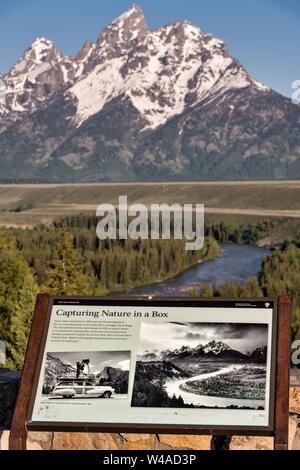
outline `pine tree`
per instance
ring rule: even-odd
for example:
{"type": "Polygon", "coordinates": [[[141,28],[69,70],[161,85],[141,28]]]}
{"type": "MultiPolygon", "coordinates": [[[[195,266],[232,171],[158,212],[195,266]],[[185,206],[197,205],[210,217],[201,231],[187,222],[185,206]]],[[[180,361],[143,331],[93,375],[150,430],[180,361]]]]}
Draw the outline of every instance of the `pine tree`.
{"type": "Polygon", "coordinates": [[[6,236],[1,231],[0,244],[0,339],[5,342],[7,355],[7,359],[6,366],[13,369],[18,369],[22,367],[25,352],[38,288],[36,281],[32,272],[22,257],[19,251],[15,247],[14,239],[9,239],[4,242],[6,236]]]}
{"type": "Polygon", "coordinates": [[[258,280],[256,277],[250,277],[242,287],[242,296],[246,298],[258,298],[263,296],[263,294],[262,290],[259,285],[258,280]]]}
{"type": "Polygon", "coordinates": [[[54,259],[50,263],[50,268],[47,273],[46,289],[50,294],[57,295],[87,295],[89,292],[89,283],[88,276],[83,271],[83,269],[72,243],[72,237],[67,230],[64,228],[59,231],[57,250],[57,253],[54,259]]]}
{"type": "Polygon", "coordinates": [[[201,286],[200,292],[200,296],[204,298],[210,298],[214,296],[214,291],[213,284],[209,283],[206,283],[201,286]]]}
{"type": "Polygon", "coordinates": [[[10,235],[8,231],[3,228],[0,228],[0,252],[3,250],[7,250],[16,248],[16,243],[14,238],[10,235]]]}

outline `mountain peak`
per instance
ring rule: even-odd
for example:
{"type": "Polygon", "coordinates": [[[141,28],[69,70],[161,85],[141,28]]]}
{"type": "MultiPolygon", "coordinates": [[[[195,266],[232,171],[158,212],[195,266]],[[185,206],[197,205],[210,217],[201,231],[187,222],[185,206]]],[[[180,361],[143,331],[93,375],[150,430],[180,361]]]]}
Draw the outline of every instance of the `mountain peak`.
{"type": "Polygon", "coordinates": [[[137,17],[138,16],[145,18],[144,13],[142,9],[139,5],[135,4],[132,4],[130,8],[118,17],[115,21],[121,21],[126,20],[132,17],[133,16],[137,17]]]}
{"type": "Polygon", "coordinates": [[[54,43],[43,37],[37,37],[29,47],[25,51],[23,55],[11,69],[5,77],[17,77],[24,76],[41,65],[46,66],[46,62],[47,63],[51,62],[55,56],[63,57],[55,48],[54,43]]]}
{"type": "Polygon", "coordinates": [[[220,341],[221,342],[215,342],[217,341],[213,340],[204,347],[204,351],[207,355],[207,353],[212,353],[216,355],[218,355],[224,351],[227,351],[232,349],[226,344],[220,341]]]}
{"type": "Polygon", "coordinates": [[[175,27],[179,27],[184,29],[185,30],[189,30],[194,31],[198,33],[202,33],[200,27],[194,24],[190,21],[186,20],[178,20],[171,24],[175,27]]]}
{"type": "Polygon", "coordinates": [[[31,47],[38,47],[40,45],[44,45],[49,47],[53,47],[53,42],[42,36],[38,37],[36,37],[36,38],[33,42],[31,47]]]}
{"type": "Polygon", "coordinates": [[[25,56],[30,58],[38,62],[42,62],[48,59],[49,56],[55,48],[54,43],[44,37],[37,37],[30,46],[25,53],[25,56]]]}
{"type": "Polygon", "coordinates": [[[190,36],[194,38],[195,39],[200,36],[204,36],[199,26],[195,25],[191,22],[186,20],[178,20],[159,27],[154,29],[152,33],[161,33],[171,35],[176,35],[176,33],[180,32],[187,38],[190,36]]]}
{"type": "Polygon", "coordinates": [[[3,78],[6,91],[5,107],[0,110],[0,115],[4,115],[10,112],[16,114],[34,110],[56,92],[62,90],[67,84],[71,84],[75,76],[75,65],[69,57],[63,55],[55,46],[53,42],[43,37],[37,37],[25,51],[23,55],[3,78]]]}
{"type": "Polygon", "coordinates": [[[100,33],[97,44],[99,47],[104,48],[103,47],[116,50],[120,47],[131,45],[132,41],[142,40],[146,35],[148,31],[147,21],[142,10],[138,5],[134,4],[131,8],[118,17],[100,33]]]}
{"type": "MultiPolygon", "coordinates": [[[[65,60],[69,60],[61,52],[57,50],[53,42],[49,40],[44,37],[37,37],[29,47],[25,51],[23,55],[12,68],[7,76],[14,77],[24,77],[35,70],[36,70],[40,73],[50,69],[52,65],[65,60]]],[[[23,82],[22,86],[25,84],[23,82]]]]}
{"type": "Polygon", "coordinates": [[[145,17],[144,13],[140,6],[133,4],[129,9],[113,21],[110,27],[115,27],[123,29],[128,32],[130,30],[134,35],[138,33],[146,34],[148,32],[148,28],[147,21],[145,17]]]}

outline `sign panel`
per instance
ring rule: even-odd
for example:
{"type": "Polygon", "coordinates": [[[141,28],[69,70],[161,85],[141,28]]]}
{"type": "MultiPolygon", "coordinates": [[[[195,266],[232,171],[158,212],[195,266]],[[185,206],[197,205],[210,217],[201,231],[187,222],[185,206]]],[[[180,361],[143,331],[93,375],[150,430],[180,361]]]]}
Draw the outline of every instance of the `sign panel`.
{"type": "Polygon", "coordinates": [[[79,428],[91,425],[104,431],[108,430],[168,429],[172,431],[190,429],[255,430],[268,434],[274,430],[274,392],[275,386],[277,302],[272,299],[248,300],[192,300],[100,299],[53,298],[49,305],[47,322],[36,375],[28,425],[29,429],[58,427],[79,428]]]}

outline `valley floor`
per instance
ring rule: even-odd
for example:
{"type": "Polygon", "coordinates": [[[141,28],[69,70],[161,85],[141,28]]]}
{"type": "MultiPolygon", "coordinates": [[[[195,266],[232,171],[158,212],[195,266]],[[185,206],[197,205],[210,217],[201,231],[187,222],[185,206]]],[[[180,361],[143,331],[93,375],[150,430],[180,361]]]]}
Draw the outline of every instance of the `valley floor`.
{"type": "Polygon", "coordinates": [[[284,234],[294,233],[300,229],[300,181],[264,181],[259,182],[206,182],[158,183],[72,184],[24,184],[0,185],[0,226],[30,228],[39,224],[49,224],[58,217],[82,213],[95,214],[97,206],[103,203],[118,204],[119,196],[127,195],[129,204],[142,203],[148,206],[156,203],[205,204],[206,220],[214,222],[224,221],[226,223],[239,224],[254,223],[264,220],[273,220],[284,225],[284,234]]]}

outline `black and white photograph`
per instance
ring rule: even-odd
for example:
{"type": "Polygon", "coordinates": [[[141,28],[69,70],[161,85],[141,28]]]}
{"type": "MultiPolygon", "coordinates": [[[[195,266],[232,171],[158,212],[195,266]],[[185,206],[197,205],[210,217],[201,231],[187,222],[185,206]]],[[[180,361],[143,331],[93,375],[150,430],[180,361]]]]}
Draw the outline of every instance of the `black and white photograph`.
{"type": "Polygon", "coordinates": [[[233,409],[244,410],[266,410],[268,339],[268,324],[212,323],[161,323],[143,322],[141,326],[139,345],[132,401],[132,407],[193,408],[233,409]]]}
{"type": "Polygon", "coordinates": [[[128,399],[128,393],[129,376],[130,364],[130,351],[111,351],[109,352],[77,352],[47,353],[42,393],[44,398],[48,398],[49,400],[58,399],[128,399]]]}

